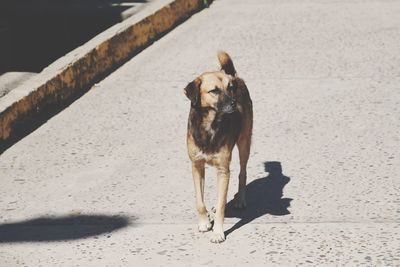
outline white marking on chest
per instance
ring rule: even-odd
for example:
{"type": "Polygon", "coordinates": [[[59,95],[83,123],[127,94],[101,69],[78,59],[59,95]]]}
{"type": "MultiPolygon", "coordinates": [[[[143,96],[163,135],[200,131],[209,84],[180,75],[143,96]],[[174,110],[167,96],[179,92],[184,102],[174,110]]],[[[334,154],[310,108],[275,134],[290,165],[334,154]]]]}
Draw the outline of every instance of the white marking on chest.
{"type": "Polygon", "coordinates": [[[214,156],[214,154],[207,154],[200,150],[201,151],[198,151],[195,155],[195,159],[198,160],[203,160],[207,161],[211,160],[214,156]]]}
{"type": "Polygon", "coordinates": [[[210,111],[207,118],[203,120],[202,125],[204,130],[208,132],[210,135],[212,141],[215,136],[216,132],[212,127],[212,123],[214,120],[216,115],[215,112],[212,112],[210,111]]]}
{"type": "Polygon", "coordinates": [[[207,124],[209,125],[206,125],[205,130],[210,134],[211,138],[211,140],[215,137],[215,133],[216,133],[214,129],[212,129],[211,124],[207,124]]]}

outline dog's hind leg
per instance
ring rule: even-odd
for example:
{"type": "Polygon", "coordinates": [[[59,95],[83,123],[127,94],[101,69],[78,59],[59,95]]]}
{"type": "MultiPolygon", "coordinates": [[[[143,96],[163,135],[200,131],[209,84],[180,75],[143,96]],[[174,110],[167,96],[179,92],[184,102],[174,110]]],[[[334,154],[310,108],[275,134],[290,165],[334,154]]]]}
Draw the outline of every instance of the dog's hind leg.
{"type": "Polygon", "coordinates": [[[205,173],[205,162],[200,161],[198,162],[192,162],[192,173],[194,181],[196,200],[196,208],[198,212],[199,216],[199,220],[198,229],[200,232],[204,232],[208,231],[213,227],[209,219],[204,201],[204,195],[205,173]]]}
{"type": "Polygon", "coordinates": [[[238,209],[246,208],[246,189],[247,173],[246,168],[247,170],[247,163],[249,158],[250,150],[250,145],[251,141],[250,136],[241,135],[237,143],[239,153],[240,165],[239,181],[238,192],[235,196],[234,208],[240,208],[238,209]]]}

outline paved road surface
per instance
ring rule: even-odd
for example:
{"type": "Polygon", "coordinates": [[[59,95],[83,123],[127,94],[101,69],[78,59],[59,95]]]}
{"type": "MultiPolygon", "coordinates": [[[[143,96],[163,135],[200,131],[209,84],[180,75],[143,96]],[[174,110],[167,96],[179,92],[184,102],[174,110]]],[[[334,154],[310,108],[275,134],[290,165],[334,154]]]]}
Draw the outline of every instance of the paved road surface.
{"type": "MultiPolygon", "coordinates": [[[[255,266],[331,265],[336,266],[400,266],[400,89],[400,3],[395,1],[309,1],[219,0],[131,60],[96,86],[79,100],[0,156],[0,266],[241,266],[247,262],[255,266]],[[231,54],[239,74],[246,80],[253,99],[255,115],[254,138],[248,171],[250,206],[244,214],[228,210],[225,228],[229,234],[225,243],[218,245],[209,243],[209,234],[197,233],[190,165],[185,148],[186,121],[189,104],[182,91],[185,85],[202,71],[217,68],[216,51],[222,48],[231,54]]],[[[207,169],[206,201],[211,208],[215,200],[215,171],[207,169]]],[[[238,161],[235,151],[228,201],[232,199],[237,187],[238,161]]]]}

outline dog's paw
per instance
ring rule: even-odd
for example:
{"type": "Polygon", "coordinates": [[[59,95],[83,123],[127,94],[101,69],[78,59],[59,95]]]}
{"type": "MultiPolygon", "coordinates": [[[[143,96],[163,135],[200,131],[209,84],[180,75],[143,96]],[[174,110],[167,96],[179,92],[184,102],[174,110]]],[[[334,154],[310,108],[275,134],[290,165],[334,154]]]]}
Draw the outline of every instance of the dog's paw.
{"type": "Polygon", "coordinates": [[[198,228],[199,232],[206,232],[211,230],[212,228],[212,223],[208,220],[206,221],[200,221],[198,225],[198,228]]]}
{"type": "Polygon", "coordinates": [[[234,207],[237,209],[245,209],[247,206],[246,200],[244,196],[240,196],[238,193],[237,195],[235,195],[234,203],[234,207]]]}
{"type": "Polygon", "coordinates": [[[225,236],[224,232],[214,231],[213,230],[210,240],[213,243],[221,243],[225,241],[225,236]]]}

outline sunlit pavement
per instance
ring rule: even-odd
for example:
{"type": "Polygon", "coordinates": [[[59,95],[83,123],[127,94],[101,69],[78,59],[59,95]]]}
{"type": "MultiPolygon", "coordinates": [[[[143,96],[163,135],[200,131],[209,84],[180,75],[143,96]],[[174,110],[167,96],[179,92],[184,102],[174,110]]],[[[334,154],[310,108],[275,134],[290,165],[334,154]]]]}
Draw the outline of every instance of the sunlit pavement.
{"type": "MultiPolygon", "coordinates": [[[[387,1],[309,1],[219,0],[187,21],[125,64],[62,112],[0,156],[0,260],[4,266],[240,266],[247,264],[254,266],[327,266],[377,266],[398,266],[400,262],[400,183],[398,175],[400,171],[400,45],[400,3],[387,1]],[[254,105],[254,130],[252,150],[248,168],[248,189],[249,205],[246,211],[227,210],[225,229],[228,234],[225,242],[218,245],[209,242],[209,233],[202,234],[197,232],[193,185],[185,141],[187,117],[190,103],[183,94],[183,87],[203,71],[218,68],[216,54],[221,48],[231,54],[238,72],[248,85],[254,105]],[[275,173],[267,166],[280,166],[282,172],[275,173]]],[[[215,171],[206,169],[206,201],[210,209],[216,197],[215,171]]],[[[238,160],[236,150],[231,167],[231,178],[228,202],[232,200],[237,188],[238,160]]]]}

